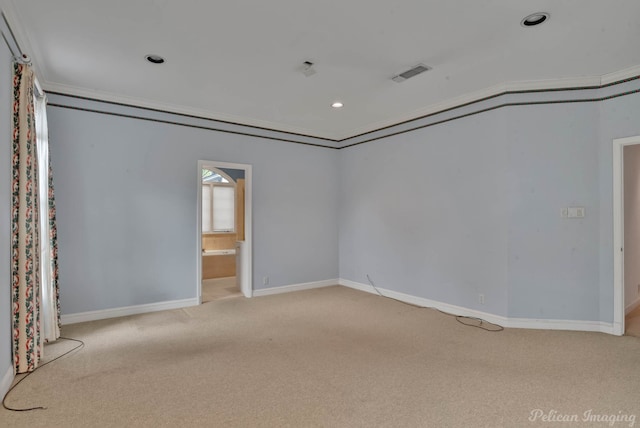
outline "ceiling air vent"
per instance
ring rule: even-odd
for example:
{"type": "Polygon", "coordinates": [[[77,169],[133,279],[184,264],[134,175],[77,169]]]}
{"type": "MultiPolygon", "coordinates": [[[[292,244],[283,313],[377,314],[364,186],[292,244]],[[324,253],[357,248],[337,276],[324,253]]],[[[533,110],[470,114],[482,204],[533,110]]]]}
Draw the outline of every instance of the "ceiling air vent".
{"type": "Polygon", "coordinates": [[[410,69],[403,72],[393,77],[392,76],[392,80],[398,83],[402,82],[410,78],[427,71],[432,69],[432,68],[423,64],[418,64],[410,69]]]}

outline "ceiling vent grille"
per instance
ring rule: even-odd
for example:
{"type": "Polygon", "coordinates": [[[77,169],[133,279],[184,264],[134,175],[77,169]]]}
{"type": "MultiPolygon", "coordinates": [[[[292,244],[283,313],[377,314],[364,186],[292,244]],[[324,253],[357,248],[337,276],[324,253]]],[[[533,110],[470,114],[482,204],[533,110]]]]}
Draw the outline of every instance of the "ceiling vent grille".
{"type": "Polygon", "coordinates": [[[403,72],[393,77],[392,76],[392,80],[398,83],[402,82],[410,78],[432,69],[432,68],[423,64],[418,64],[410,69],[403,72]]]}

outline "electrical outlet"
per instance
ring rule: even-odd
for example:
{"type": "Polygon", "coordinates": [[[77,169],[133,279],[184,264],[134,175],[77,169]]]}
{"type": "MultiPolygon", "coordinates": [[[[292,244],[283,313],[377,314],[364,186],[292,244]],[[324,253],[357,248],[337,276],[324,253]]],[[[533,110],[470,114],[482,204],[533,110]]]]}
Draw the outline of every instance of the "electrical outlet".
{"type": "Polygon", "coordinates": [[[263,285],[269,285],[269,278],[270,277],[267,276],[263,277],[263,285]]]}
{"type": "Polygon", "coordinates": [[[485,298],[484,294],[480,293],[479,295],[478,293],[478,301],[480,304],[484,304],[485,302],[485,298]]]}

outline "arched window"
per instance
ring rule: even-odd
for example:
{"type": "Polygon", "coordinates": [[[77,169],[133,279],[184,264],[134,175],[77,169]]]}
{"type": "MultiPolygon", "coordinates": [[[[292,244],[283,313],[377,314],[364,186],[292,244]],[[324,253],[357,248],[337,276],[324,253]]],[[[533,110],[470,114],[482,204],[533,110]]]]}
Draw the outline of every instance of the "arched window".
{"type": "Polygon", "coordinates": [[[202,168],[202,179],[203,183],[208,183],[212,182],[221,183],[230,183],[230,179],[222,172],[216,171],[206,168],[202,168]]]}

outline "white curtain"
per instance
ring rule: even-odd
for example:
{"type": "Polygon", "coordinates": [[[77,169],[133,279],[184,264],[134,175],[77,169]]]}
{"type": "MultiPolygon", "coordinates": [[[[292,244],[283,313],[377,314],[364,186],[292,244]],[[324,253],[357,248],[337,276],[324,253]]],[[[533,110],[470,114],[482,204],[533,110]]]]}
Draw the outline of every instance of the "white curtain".
{"type": "Polygon", "coordinates": [[[50,195],[50,182],[48,128],[46,112],[46,96],[35,96],[34,105],[36,125],[36,138],[37,142],[39,201],[40,243],[41,310],[42,334],[45,341],[55,341],[60,335],[57,298],[54,269],[51,238],[52,237],[51,222],[52,217],[50,195]]]}

